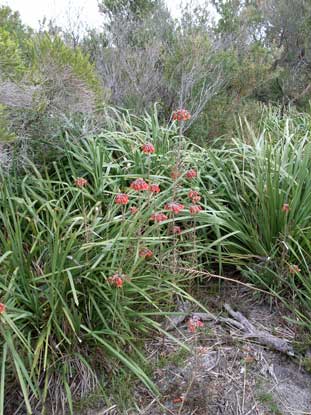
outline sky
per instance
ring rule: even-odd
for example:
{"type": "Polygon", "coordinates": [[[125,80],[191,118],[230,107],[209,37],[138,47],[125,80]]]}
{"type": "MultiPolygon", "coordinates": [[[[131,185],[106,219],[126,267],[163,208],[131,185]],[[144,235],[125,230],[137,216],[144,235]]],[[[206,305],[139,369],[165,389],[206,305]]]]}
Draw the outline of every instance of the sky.
{"type": "MultiPolygon", "coordinates": [[[[77,11],[83,14],[83,19],[89,27],[100,27],[102,20],[97,7],[97,0],[0,0],[0,5],[8,5],[11,9],[19,11],[23,22],[34,28],[39,28],[39,22],[45,15],[48,19],[52,18],[55,19],[56,23],[61,26],[65,26],[65,22],[68,21],[68,16],[74,17],[77,16],[77,11]]],[[[183,1],[181,0],[165,0],[174,17],[178,17],[178,11],[183,1]]],[[[205,0],[192,0],[191,3],[201,3],[205,0]]]]}

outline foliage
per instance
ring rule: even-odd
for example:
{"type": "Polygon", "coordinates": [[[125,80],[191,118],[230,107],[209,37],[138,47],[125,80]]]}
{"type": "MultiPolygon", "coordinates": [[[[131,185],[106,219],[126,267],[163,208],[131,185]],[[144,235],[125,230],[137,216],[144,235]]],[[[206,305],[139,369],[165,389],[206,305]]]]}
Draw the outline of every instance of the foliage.
{"type": "Polygon", "coordinates": [[[283,302],[291,293],[297,300],[294,307],[291,299],[290,306],[297,314],[300,321],[308,321],[311,312],[310,293],[310,219],[311,215],[310,182],[310,116],[292,112],[282,119],[279,112],[271,109],[260,122],[261,134],[255,133],[249,125],[241,120],[238,128],[239,134],[234,136],[230,143],[226,142],[216,148],[211,148],[204,169],[207,179],[206,186],[219,202],[219,216],[223,220],[220,232],[229,235],[222,247],[222,262],[234,264],[239,267],[245,277],[255,283],[273,291],[283,302]]]}
{"type": "Polygon", "coordinates": [[[0,28],[0,71],[1,77],[14,79],[15,78],[19,78],[25,71],[25,67],[18,44],[10,35],[11,34],[2,28],[0,28]]]}
{"type": "MultiPolygon", "coordinates": [[[[291,104],[306,105],[310,97],[309,60],[310,28],[310,3],[306,1],[289,1],[277,0],[272,3],[266,2],[234,0],[227,1],[221,0],[213,1],[220,16],[215,31],[219,37],[234,37],[238,50],[246,49],[253,44],[259,43],[273,61],[270,71],[274,79],[273,86],[274,94],[270,95],[268,90],[265,91],[267,100],[276,100],[285,105],[291,104]],[[275,95],[276,89],[279,93],[275,95]]],[[[256,89],[262,85],[257,83],[256,89]]]]}
{"type": "Polygon", "coordinates": [[[24,166],[25,154],[39,165],[43,161],[54,160],[57,156],[58,138],[64,130],[63,124],[66,116],[81,114],[91,114],[103,98],[100,83],[93,66],[79,48],[72,49],[68,46],[58,37],[53,38],[46,34],[38,34],[27,40],[27,48],[24,44],[24,60],[19,52],[18,45],[14,46],[10,55],[7,42],[4,46],[5,50],[4,57],[10,57],[10,65],[15,67],[12,71],[7,63],[7,70],[12,74],[19,72],[19,79],[10,77],[9,81],[0,81],[0,100],[7,107],[6,112],[10,132],[16,135],[17,139],[11,154],[11,159],[18,157],[20,166],[24,166]]]}
{"type": "MultiPolygon", "coordinates": [[[[150,216],[161,209],[170,200],[174,181],[169,177],[170,166],[174,165],[177,144],[183,137],[177,136],[174,123],[170,128],[159,127],[156,116],[134,120],[126,114],[111,112],[106,114],[106,126],[100,135],[80,141],[67,140],[63,157],[49,172],[40,173],[33,166],[24,177],[3,177],[0,214],[3,225],[0,230],[2,249],[0,281],[1,300],[6,306],[6,311],[0,314],[2,377],[0,402],[5,413],[13,409],[4,406],[4,395],[12,394],[18,381],[28,413],[38,402],[47,408],[52,405],[62,411],[62,404],[72,412],[73,402],[96,387],[100,381],[107,382],[109,372],[115,376],[127,368],[155,393],[153,383],[142,370],[145,358],[138,342],[152,332],[164,333],[159,322],[170,311],[175,296],[191,298],[184,290],[189,282],[189,275],[171,271],[175,266],[170,259],[176,255],[176,242],[178,246],[178,266],[187,266],[197,251],[203,256],[211,249],[206,241],[193,243],[195,227],[204,232],[217,222],[217,216],[208,205],[205,211],[199,214],[195,225],[186,207],[178,217],[171,216],[163,223],[150,223],[150,216]],[[128,189],[129,184],[138,177],[160,184],[161,192],[153,195],[146,191],[140,194],[128,189]],[[126,191],[129,195],[130,205],[139,208],[134,216],[128,207],[116,204],[115,194],[126,191]],[[149,156],[140,151],[140,145],[151,138],[157,153],[149,156]],[[140,253],[145,246],[153,250],[153,260],[145,260],[140,253]],[[182,233],[177,237],[168,231],[174,222],[182,226],[182,233]],[[116,287],[110,278],[117,273],[123,279],[122,288],[116,287]],[[75,181],[80,176],[88,181],[75,181]]],[[[190,142],[184,141],[185,169],[189,161],[194,167],[195,158],[200,156],[190,142]]],[[[178,182],[181,189],[177,200],[184,200],[187,205],[189,180],[182,176],[178,182]]],[[[213,240],[211,246],[218,244],[213,240]]]]}
{"type": "Polygon", "coordinates": [[[111,18],[117,14],[122,14],[126,16],[134,15],[138,18],[142,18],[147,14],[153,11],[161,2],[158,0],[100,0],[99,7],[102,12],[108,14],[111,18]]]}
{"type": "Polygon", "coordinates": [[[6,111],[4,106],[0,106],[0,143],[6,143],[10,142],[15,139],[15,135],[10,132],[10,130],[8,121],[6,111]]]}
{"type": "Polygon", "coordinates": [[[10,39],[14,42],[19,46],[20,52],[24,57],[25,48],[27,42],[33,33],[33,30],[29,27],[23,24],[20,16],[18,12],[12,10],[7,6],[0,6],[0,28],[9,34],[10,39]]]}
{"type": "Polygon", "coordinates": [[[67,67],[70,67],[74,75],[93,90],[98,92],[99,86],[99,82],[92,65],[89,61],[87,56],[85,56],[79,48],[72,49],[64,44],[64,42],[58,37],[52,37],[47,34],[44,34],[34,38],[33,40],[29,45],[29,53],[34,73],[40,73],[42,64],[52,63],[58,67],[58,69],[63,69],[67,67]]]}

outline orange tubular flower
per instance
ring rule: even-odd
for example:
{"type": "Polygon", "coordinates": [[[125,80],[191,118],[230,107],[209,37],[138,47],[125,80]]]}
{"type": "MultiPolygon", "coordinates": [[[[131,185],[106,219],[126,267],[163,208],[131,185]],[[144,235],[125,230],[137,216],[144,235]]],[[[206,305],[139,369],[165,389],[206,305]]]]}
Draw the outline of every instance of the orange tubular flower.
{"type": "Polygon", "coordinates": [[[108,278],[108,282],[112,285],[116,286],[118,288],[122,288],[124,281],[123,277],[122,277],[118,272],[111,277],[108,278]]]}
{"type": "Polygon", "coordinates": [[[82,188],[83,187],[87,186],[88,182],[86,179],[82,178],[78,177],[80,178],[76,178],[74,182],[76,187],[82,188]]]}
{"type": "Polygon", "coordinates": [[[129,200],[129,198],[127,194],[123,193],[120,193],[116,195],[115,199],[115,203],[117,204],[124,205],[128,204],[129,200]]]}
{"type": "Polygon", "coordinates": [[[153,255],[153,251],[148,248],[142,248],[139,252],[139,256],[144,258],[147,259],[152,257],[153,255]]]}
{"type": "Polygon", "coordinates": [[[191,180],[192,179],[197,177],[197,173],[196,170],[192,169],[188,170],[186,173],[186,177],[191,180]]]}
{"type": "Polygon", "coordinates": [[[155,184],[151,184],[149,187],[149,191],[153,193],[158,193],[160,192],[160,188],[159,185],[155,184]]]}
{"type": "Polygon", "coordinates": [[[184,205],[181,204],[176,202],[170,202],[166,204],[165,203],[164,209],[172,212],[176,214],[178,214],[183,208],[184,210],[184,205]]]}
{"type": "Polygon", "coordinates": [[[189,207],[189,211],[191,215],[194,215],[200,212],[201,210],[202,212],[202,207],[199,205],[192,205],[189,207]]]}
{"type": "Polygon", "coordinates": [[[286,213],[290,212],[289,211],[289,204],[285,203],[284,203],[282,207],[282,211],[286,213]]]}
{"type": "Polygon", "coordinates": [[[188,331],[192,333],[195,333],[197,328],[200,328],[204,326],[203,322],[197,318],[194,317],[189,319],[187,324],[188,328],[188,331]]]}
{"type": "Polygon", "coordinates": [[[6,307],[5,304],[1,303],[0,304],[0,314],[2,314],[6,311],[6,307]]]}
{"type": "Polygon", "coordinates": [[[190,119],[191,117],[191,116],[190,112],[184,109],[179,109],[175,111],[174,111],[172,116],[173,120],[182,121],[186,121],[190,119]]]}
{"type": "Polygon", "coordinates": [[[142,147],[141,149],[143,153],[147,154],[151,154],[155,152],[155,149],[152,143],[145,143],[142,147]]]}
{"type": "Polygon", "coordinates": [[[200,195],[197,191],[191,190],[190,190],[188,194],[188,197],[193,201],[191,202],[196,203],[200,201],[201,200],[201,196],[200,195]]]}
{"type": "Polygon", "coordinates": [[[155,222],[156,223],[160,223],[168,219],[168,217],[164,214],[160,212],[161,213],[153,213],[150,218],[150,220],[155,222]]]}
{"type": "Polygon", "coordinates": [[[149,189],[149,185],[144,181],[144,179],[139,178],[137,179],[131,183],[130,187],[135,190],[138,191],[144,191],[149,189]]]}

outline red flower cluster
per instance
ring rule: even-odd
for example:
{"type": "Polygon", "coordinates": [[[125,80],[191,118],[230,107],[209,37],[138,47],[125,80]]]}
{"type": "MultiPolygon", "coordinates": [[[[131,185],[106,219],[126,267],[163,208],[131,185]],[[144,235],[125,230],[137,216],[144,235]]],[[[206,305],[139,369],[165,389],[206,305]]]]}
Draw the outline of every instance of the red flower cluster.
{"type": "Polygon", "coordinates": [[[184,109],[179,109],[175,111],[174,111],[172,116],[173,120],[182,121],[186,121],[190,119],[191,117],[191,116],[190,112],[184,109]]]}
{"type": "Polygon", "coordinates": [[[166,204],[165,203],[164,209],[172,212],[176,214],[178,214],[183,208],[184,210],[184,205],[181,204],[176,202],[170,202],[166,204]]]}
{"type": "Polygon", "coordinates": [[[196,203],[200,201],[201,200],[201,196],[200,195],[197,191],[191,190],[190,190],[188,194],[188,197],[193,201],[191,202],[196,203]]]}
{"type": "Polygon", "coordinates": [[[143,153],[148,154],[154,153],[155,151],[155,149],[152,143],[145,143],[142,147],[141,149],[143,153]]]}
{"type": "Polygon", "coordinates": [[[149,185],[144,181],[144,179],[139,178],[137,179],[131,183],[130,187],[136,191],[142,191],[147,190],[149,189],[149,185]]]}
{"type": "Polygon", "coordinates": [[[78,177],[80,178],[76,178],[74,182],[76,184],[74,185],[80,188],[85,187],[88,183],[88,181],[86,179],[82,178],[78,177]]]}
{"type": "Polygon", "coordinates": [[[197,173],[196,170],[192,169],[188,170],[186,173],[186,177],[191,180],[192,179],[197,177],[197,173]]]}
{"type": "Polygon", "coordinates": [[[6,311],[6,307],[5,304],[1,303],[0,304],[0,314],[2,314],[6,311]]]}
{"type": "Polygon", "coordinates": [[[201,210],[202,212],[202,207],[199,205],[190,205],[189,210],[190,214],[193,215],[194,215],[200,212],[201,210]]]}
{"type": "Polygon", "coordinates": [[[135,206],[131,206],[130,209],[131,214],[136,214],[138,212],[138,208],[135,206]]]}
{"type": "Polygon", "coordinates": [[[282,211],[288,213],[289,211],[289,204],[285,203],[284,203],[282,207],[282,211]]]}
{"type": "Polygon", "coordinates": [[[164,214],[160,212],[161,213],[153,213],[150,218],[150,220],[156,222],[156,223],[160,223],[168,219],[168,217],[164,214]]]}
{"type": "Polygon", "coordinates": [[[120,193],[116,195],[115,199],[115,203],[117,204],[124,205],[128,204],[129,200],[129,198],[127,194],[123,193],[120,193]]]}
{"type": "Polygon", "coordinates": [[[153,256],[153,252],[148,248],[142,248],[139,252],[139,256],[144,258],[147,259],[152,257],[153,256]]]}
{"type": "Polygon", "coordinates": [[[160,188],[159,185],[155,184],[151,184],[149,187],[149,191],[153,193],[158,193],[160,192],[160,188]]]}
{"type": "Polygon", "coordinates": [[[197,328],[203,327],[204,326],[203,322],[196,317],[194,317],[189,319],[187,324],[188,326],[188,331],[192,333],[195,333],[197,328]]]}
{"type": "Polygon", "coordinates": [[[109,276],[108,281],[111,285],[115,285],[118,288],[122,288],[124,281],[124,277],[118,273],[117,273],[110,277],[109,276]]]}

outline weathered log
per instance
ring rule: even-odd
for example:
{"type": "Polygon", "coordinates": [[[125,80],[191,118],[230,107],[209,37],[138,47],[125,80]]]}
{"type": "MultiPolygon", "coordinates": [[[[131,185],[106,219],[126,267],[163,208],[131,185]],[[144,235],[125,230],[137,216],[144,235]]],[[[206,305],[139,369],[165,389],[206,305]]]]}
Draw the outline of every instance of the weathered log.
{"type": "Polygon", "coordinates": [[[290,356],[294,356],[295,355],[293,347],[289,340],[280,338],[273,335],[268,332],[261,330],[256,329],[252,323],[242,314],[233,310],[229,304],[224,304],[224,307],[228,313],[234,319],[221,319],[224,321],[229,320],[228,323],[234,324],[241,330],[245,333],[243,337],[244,339],[251,338],[256,339],[259,343],[264,345],[270,348],[286,354],[290,356]]]}

